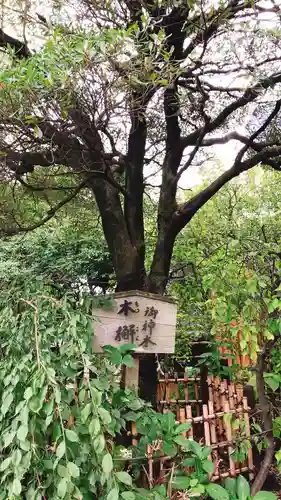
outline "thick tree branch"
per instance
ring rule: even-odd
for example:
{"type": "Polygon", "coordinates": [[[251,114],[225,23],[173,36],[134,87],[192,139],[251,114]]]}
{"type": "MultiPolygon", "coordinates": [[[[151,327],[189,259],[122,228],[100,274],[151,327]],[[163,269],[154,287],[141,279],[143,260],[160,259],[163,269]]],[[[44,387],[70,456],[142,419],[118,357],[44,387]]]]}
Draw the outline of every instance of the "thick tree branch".
{"type": "Polygon", "coordinates": [[[171,225],[172,226],[171,231],[178,234],[183,228],[192,218],[200,208],[228,182],[235,177],[261,163],[266,163],[273,158],[281,155],[281,146],[275,146],[257,153],[250,158],[243,162],[239,162],[235,161],[232,167],[228,170],[224,172],[214,181],[210,185],[188,201],[188,202],[183,205],[175,212],[171,225]]]}
{"type": "Polygon", "coordinates": [[[176,197],[177,183],[175,182],[178,168],[182,158],[183,151],[180,144],[180,138],[181,132],[179,124],[179,102],[178,98],[177,87],[167,88],[164,95],[164,108],[166,124],[166,148],[165,157],[162,170],[162,180],[159,199],[157,223],[158,229],[158,237],[147,286],[149,291],[155,293],[163,293],[165,289],[169,274],[169,270],[174,242],[174,237],[170,232],[170,223],[176,207],[176,197]]]}

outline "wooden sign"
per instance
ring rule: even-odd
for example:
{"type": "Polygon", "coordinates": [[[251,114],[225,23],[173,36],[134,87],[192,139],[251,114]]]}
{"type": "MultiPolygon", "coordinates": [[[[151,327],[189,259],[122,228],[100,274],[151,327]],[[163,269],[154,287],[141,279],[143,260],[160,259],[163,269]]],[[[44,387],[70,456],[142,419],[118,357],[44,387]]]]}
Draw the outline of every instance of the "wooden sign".
{"type": "Polygon", "coordinates": [[[176,305],[172,299],[138,291],[131,292],[121,292],[114,295],[114,305],[113,309],[94,309],[93,313],[95,322],[94,325],[95,332],[94,343],[94,348],[95,352],[102,352],[101,346],[107,345],[111,345],[116,347],[126,343],[134,344],[138,347],[134,350],[138,353],[173,353],[175,344],[176,318],[177,309],[176,305]]]}

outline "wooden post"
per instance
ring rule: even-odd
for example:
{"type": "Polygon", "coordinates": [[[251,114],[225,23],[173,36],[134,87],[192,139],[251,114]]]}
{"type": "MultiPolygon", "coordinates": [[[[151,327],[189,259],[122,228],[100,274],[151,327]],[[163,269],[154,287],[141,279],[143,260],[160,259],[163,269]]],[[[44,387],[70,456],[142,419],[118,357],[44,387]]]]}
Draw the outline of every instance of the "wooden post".
{"type": "Polygon", "coordinates": [[[124,384],[125,388],[134,389],[137,391],[139,386],[139,357],[135,356],[134,355],[134,360],[135,366],[133,367],[129,367],[125,366],[124,373],[124,384]]]}

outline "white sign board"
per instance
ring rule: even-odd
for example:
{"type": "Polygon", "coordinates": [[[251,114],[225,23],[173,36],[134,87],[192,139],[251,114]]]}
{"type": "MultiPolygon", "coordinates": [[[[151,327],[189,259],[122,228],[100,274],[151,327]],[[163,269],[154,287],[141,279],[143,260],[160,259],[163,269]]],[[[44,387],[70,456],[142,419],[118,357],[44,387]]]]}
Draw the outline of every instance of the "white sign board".
{"type": "Polygon", "coordinates": [[[174,353],[176,324],[176,316],[177,310],[176,305],[171,299],[139,291],[133,291],[131,292],[121,292],[114,295],[114,305],[113,309],[94,309],[94,328],[95,332],[94,343],[94,348],[95,352],[102,352],[101,346],[110,345],[117,347],[125,343],[134,344],[138,347],[134,350],[139,353],[174,353]]]}

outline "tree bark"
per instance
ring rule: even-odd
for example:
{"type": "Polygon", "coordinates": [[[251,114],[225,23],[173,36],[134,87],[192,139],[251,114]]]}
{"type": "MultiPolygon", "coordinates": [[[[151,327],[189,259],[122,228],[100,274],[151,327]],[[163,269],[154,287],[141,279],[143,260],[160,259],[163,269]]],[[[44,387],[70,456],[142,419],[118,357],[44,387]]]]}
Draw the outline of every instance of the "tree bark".
{"type": "Polygon", "coordinates": [[[259,399],[259,403],[261,410],[261,415],[263,423],[264,431],[266,431],[266,435],[265,439],[267,442],[267,446],[264,458],[258,473],[253,483],[251,490],[251,495],[253,496],[261,490],[268,475],[274,455],[275,448],[275,444],[272,427],[273,428],[272,416],[269,402],[265,393],[265,387],[264,376],[266,352],[269,346],[267,343],[258,356],[256,371],[256,386],[259,399]]]}

